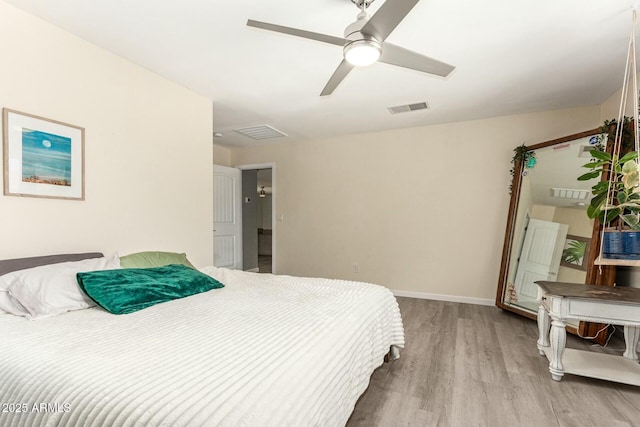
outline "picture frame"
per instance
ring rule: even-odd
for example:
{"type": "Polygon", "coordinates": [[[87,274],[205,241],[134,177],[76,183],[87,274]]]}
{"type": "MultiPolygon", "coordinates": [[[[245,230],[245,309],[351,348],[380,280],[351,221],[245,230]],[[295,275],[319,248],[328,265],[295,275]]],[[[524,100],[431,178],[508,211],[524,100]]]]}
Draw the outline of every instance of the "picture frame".
{"type": "Polygon", "coordinates": [[[563,249],[560,265],[566,267],[586,271],[588,266],[588,260],[590,248],[590,238],[572,235],[567,235],[563,249]]]}
{"type": "Polygon", "coordinates": [[[3,108],[3,139],[4,195],[9,196],[32,197],[75,200],[85,200],[84,170],[84,128],[50,119],[6,108],[3,108]]]}

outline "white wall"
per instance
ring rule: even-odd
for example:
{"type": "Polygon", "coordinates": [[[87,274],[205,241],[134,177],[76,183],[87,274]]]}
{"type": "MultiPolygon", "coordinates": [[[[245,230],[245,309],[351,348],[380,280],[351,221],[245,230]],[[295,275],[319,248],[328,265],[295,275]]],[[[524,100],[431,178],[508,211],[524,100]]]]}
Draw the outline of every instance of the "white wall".
{"type": "Polygon", "coordinates": [[[2,60],[0,68],[0,106],[14,109],[84,127],[86,131],[85,141],[86,201],[78,201],[0,196],[0,259],[69,252],[94,251],[126,253],[139,250],[161,250],[184,251],[196,265],[212,264],[212,105],[211,101],[5,3],[0,1],[0,49],[2,60]]]}
{"type": "Polygon", "coordinates": [[[284,216],[276,231],[277,249],[277,272],[284,274],[343,278],[373,282],[398,290],[488,299],[495,299],[509,197],[510,161],[515,147],[523,143],[531,144],[564,136],[596,127],[600,119],[600,107],[589,107],[347,136],[317,141],[271,144],[258,147],[231,149],[231,164],[247,164],[273,162],[277,164],[277,216],[284,216]],[[352,273],[352,263],[359,264],[360,273],[352,273]]]}

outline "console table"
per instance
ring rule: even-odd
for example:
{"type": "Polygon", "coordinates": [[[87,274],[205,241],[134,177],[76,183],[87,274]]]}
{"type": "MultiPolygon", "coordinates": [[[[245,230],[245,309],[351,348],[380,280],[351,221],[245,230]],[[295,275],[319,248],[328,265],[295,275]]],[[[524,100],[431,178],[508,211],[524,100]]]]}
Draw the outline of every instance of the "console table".
{"type": "Polygon", "coordinates": [[[558,282],[538,281],[539,292],[538,297],[540,304],[537,317],[539,333],[537,345],[540,355],[546,355],[550,362],[549,367],[553,380],[560,381],[565,373],[578,375],[640,386],[640,367],[636,350],[640,334],[640,288],[608,287],[558,282]],[[585,321],[624,326],[625,350],[622,356],[570,349],[565,349],[566,341],[565,320],[585,321]]]}

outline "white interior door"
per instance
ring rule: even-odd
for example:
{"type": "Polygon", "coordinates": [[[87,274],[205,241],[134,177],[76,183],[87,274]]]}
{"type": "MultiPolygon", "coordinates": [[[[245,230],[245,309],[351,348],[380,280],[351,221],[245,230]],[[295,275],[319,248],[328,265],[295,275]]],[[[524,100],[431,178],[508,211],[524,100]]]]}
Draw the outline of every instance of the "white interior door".
{"type": "Polygon", "coordinates": [[[242,270],[242,220],[241,179],[241,170],[217,165],[214,165],[214,243],[214,266],[223,267],[242,270]]]}
{"type": "Polygon", "coordinates": [[[568,225],[547,221],[531,219],[528,225],[518,266],[515,281],[518,297],[525,296],[535,300],[537,296],[537,286],[534,281],[543,280],[556,280],[560,264],[561,256],[568,230],[568,225]]]}

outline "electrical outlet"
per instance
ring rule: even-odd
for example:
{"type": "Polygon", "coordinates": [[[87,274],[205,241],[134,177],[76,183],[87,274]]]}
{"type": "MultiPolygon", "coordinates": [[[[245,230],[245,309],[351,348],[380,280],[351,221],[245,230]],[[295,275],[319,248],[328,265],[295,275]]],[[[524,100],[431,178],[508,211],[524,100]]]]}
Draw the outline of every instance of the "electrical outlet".
{"type": "Polygon", "coordinates": [[[360,272],[360,268],[358,263],[353,263],[352,266],[352,272],[354,273],[358,273],[360,272]]]}

